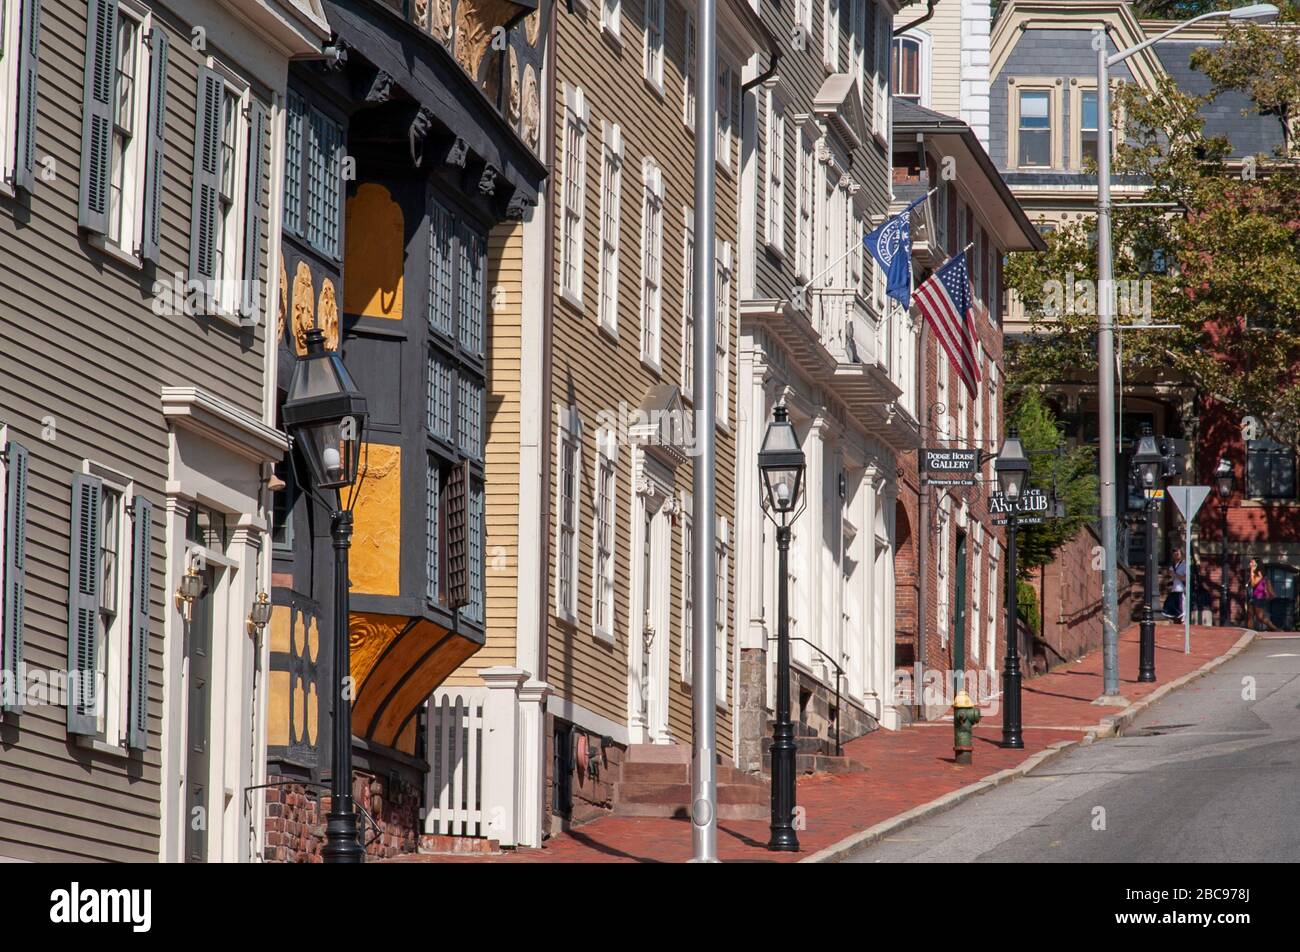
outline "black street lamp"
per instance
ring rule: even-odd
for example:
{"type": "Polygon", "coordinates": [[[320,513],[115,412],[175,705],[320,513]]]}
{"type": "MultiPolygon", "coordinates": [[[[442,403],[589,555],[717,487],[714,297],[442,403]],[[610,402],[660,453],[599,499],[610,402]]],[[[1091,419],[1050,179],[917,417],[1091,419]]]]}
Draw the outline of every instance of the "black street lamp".
{"type": "Polygon", "coordinates": [[[1157,571],[1156,558],[1156,523],[1158,508],[1153,491],[1158,488],[1164,460],[1149,424],[1144,424],[1132,461],[1134,477],[1146,496],[1146,554],[1144,580],[1144,604],[1140,627],[1139,683],[1155,681],[1155,583],[1157,571]]]}
{"type": "Polygon", "coordinates": [[[359,863],[364,861],[364,849],[359,841],[357,819],[351,792],[351,699],[344,693],[344,684],[350,673],[348,573],[348,554],[353,526],[351,498],[345,507],[340,490],[355,483],[367,411],[366,400],[355,385],[337,352],[325,351],[323,332],[314,328],[307,333],[307,354],[297,362],[281,414],[295,446],[301,451],[311,472],[313,494],[331,511],[330,525],[335,557],[334,596],[334,648],[332,792],[322,856],[325,863],[359,863]],[[332,503],[319,495],[320,490],[335,490],[332,503]]]}
{"type": "Polygon", "coordinates": [[[1017,564],[1016,541],[1017,511],[1028,479],[1030,464],[1018,435],[1018,430],[1014,426],[1009,428],[1007,436],[997,458],[995,470],[1000,490],[1007,506],[1006,640],[1006,653],[1004,663],[1003,737],[1002,746],[1006,748],[1022,749],[1024,745],[1021,727],[1021,673],[1018,645],[1017,612],[1017,564]]]}
{"type": "Polygon", "coordinates": [[[777,405],[757,457],[767,502],[765,512],[776,528],[778,553],[778,598],[777,613],[778,635],[776,716],[771,747],[771,837],[767,849],[775,851],[797,851],[799,846],[793,823],[793,816],[796,805],[796,750],[790,704],[790,652],[788,608],[788,555],[791,535],[790,526],[803,510],[797,510],[806,461],[794,427],[789,421],[787,407],[777,405]]]}
{"type": "Polygon", "coordinates": [[[1229,502],[1235,487],[1235,475],[1231,462],[1225,458],[1220,458],[1213,477],[1220,508],[1222,525],[1221,542],[1221,571],[1222,583],[1220,609],[1220,625],[1225,627],[1230,624],[1230,610],[1228,528],[1228,520],[1229,502]]]}

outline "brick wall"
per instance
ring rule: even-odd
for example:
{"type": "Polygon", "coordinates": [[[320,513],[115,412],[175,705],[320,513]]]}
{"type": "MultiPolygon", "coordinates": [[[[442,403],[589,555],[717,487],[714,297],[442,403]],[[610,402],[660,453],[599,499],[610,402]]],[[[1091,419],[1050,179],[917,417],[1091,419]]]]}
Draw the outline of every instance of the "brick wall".
{"type": "MultiPolygon", "coordinates": [[[[266,831],[263,858],[265,862],[305,863],[321,861],[320,852],[324,842],[325,819],[332,799],[327,792],[274,774],[268,780],[266,816],[266,831]]],[[[398,778],[394,792],[389,790],[390,780],[363,771],[353,770],[353,798],[374,820],[379,832],[359,815],[363,841],[367,842],[366,859],[380,859],[416,851],[421,826],[420,813],[422,790],[398,778]]]]}

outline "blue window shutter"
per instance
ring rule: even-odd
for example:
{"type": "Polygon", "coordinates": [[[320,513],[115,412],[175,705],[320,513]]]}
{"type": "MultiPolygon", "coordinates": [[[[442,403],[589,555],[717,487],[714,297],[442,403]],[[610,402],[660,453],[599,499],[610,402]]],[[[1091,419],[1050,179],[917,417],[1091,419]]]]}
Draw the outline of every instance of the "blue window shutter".
{"type": "Polygon", "coordinates": [[[18,48],[18,76],[17,89],[18,111],[16,130],[16,156],[15,185],[29,192],[34,191],[36,181],[35,168],[36,163],[35,146],[37,129],[38,69],[40,38],[40,0],[24,0],[21,4],[21,33],[18,48]]]}
{"type": "Polygon", "coordinates": [[[97,706],[103,699],[98,696],[101,687],[95,678],[98,635],[101,480],[90,475],[75,473],[73,477],[70,528],[70,573],[68,611],[68,671],[71,678],[67,706],[67,729],[69,734],[95,735],[97,729],[97,706]]]}
{"type": "MultiPolygon", "coordinates": [[[[27,448],[10,440],[7,449],[8,458],[4,550],[3,637],[2,647],[3,664],[0,669],[9,673],[11,685],[17,688],[23,683],[20,676],[23,652],[25,577],[26,500],[29,457],[27,448]]],[[[21,689],[12,691],[12,695],[0,710],[18,713],[23,705],[21,689]]]]}
{"type": "Polygon", "coordinates": [[[150,627],[150,578],[152,547],[152,504],[142,496],[136,496],[134,502],[130,619],[129,702],[128,745],[131,749],[146,750],[148,745],[148,686],[150,627]]]}
{"type": "Polygon", "coordinates": [[[110,174],[116,73],[116,24],[118,12],[117,0],[90,0],[88,6],[83,97],[83,115],[78,223],[83,229],[104,235],[108,230],[110,174]]]}
{"type": "Polygon", "coordinates": [[[254,101],[252,105],[248,166],[243,261],[241,273],[243,292],[242,310],[244,321],[257,324],[261,307],[260,265],[262,254],[262,228],[265,217],[264,184],[266,179],[266,150],[269,127],[268,112],[262,103],[254,101]]]}
{"type": "Polygon", "coordinates": [[[150,33],[150,61],[148,123],[146,143],[146,164],[144,186],[144,213],[140,254],[144,260],[157,264],[160,258],[162,214],[162,192],[164,180],[164,143],[166,122],[167,68],[169,53],[169,39],[162,26],[156,23],[150,33]]]}
{"type": "Polygon", "coordinates": [[[202,66],[198,72],[198,79],[192,198],[189,275],[191,280],[203,283],[205,300],[211,296],[212,283],[217,277],[215,270],[217,231],[219,224],[219,188],[222,104],[224,81],[216,71],[202,66]]]}

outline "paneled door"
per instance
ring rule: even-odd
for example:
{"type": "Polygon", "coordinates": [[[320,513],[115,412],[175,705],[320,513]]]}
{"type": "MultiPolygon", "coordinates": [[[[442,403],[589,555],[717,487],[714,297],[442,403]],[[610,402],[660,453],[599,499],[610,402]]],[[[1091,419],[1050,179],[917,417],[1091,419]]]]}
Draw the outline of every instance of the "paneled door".
{"type": "Polygon", "coordinates": [[[212,679],[213,573],[209,570],[203,573],[203,592],[193,603],[186,652],[188,664],[186,757],[186,813],[185,854],[187,862],[207,862],[209,816],[209,795],[212,679]]]}

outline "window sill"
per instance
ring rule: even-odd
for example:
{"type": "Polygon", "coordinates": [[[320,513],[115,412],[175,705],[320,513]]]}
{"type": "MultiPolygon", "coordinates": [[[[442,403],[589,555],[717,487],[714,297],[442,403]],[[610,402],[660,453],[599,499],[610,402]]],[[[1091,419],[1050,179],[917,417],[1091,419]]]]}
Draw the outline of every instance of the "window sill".
{"type": "Polygon", "coordinates": [[[619,335],[616,326],[612,326],[603,322],[598,322],[598,329],[601,334],[612,343],[617,345],[619,341],[619,335]]]}
{"type": "Polygon", "coordinates": [[[642,354],[640,361],[642,367],[653,374],[657,378],[662,378],[662,369],[659,363],[647,355],[642,354]]]}
{"type": "Polygon", "coordinates": [[[662,79],[656,80],[648,76],[644,76],[645,85],[662,101],[666,98],[665,87],[662,79]]]}
{"type": "Polygon", "coordinates": [[[17,190],[6,176],[0,179],[0,196],[11,199],[17,199],[17,190]]]}
{"type": "Polygon", "coordinates": [[[97,234],[89,237],[88,243],[102,253],[134,269],[143,269],[143,261],[139,256],[126,251],[103,236],[97,234]]]}
{"type": "Polygon", "coordinates": [[[780,261],[785,261],[785,253],[782,245],[769,241],[765,241],[764,246],[767,253],[780,261]]]}
{"type": "Polygon", "coordinates": [[[113,744],[101,739],[84,735],[74,735],[76,746],[101,754],[127,760],[132,758],[134,752],[129,748],[119,744],[113,744]]]}
{"type": "Polygon", "coordinates": [[[562,609],[557,609],[554,616],[557,623],[565,627],[572,629],[577,629],[578,621],[576,614],[570,612],[562,609]]]}
{"type": "Polygon", "coordinates": [[[615,51],[620,53],[623,51],[624,45],[619,30],[613,28],[607,23],[601,23],[599,29],[605,41],[608,42],[615,51]]]}
{"type": "Polygon", "coordinates": [[[580,313],[582,313],[584,309],[583,301],[580,295],[567,288],[562,288],[561,293],[561,299],[566,302],[580,313]]]}
{"type": "Polygon", "coordinates": [[[593,627],[592,633],[593,639],[597,642],[611,647],[615,647],[615,639],[612,631],[595,627],[593,627]]]}

